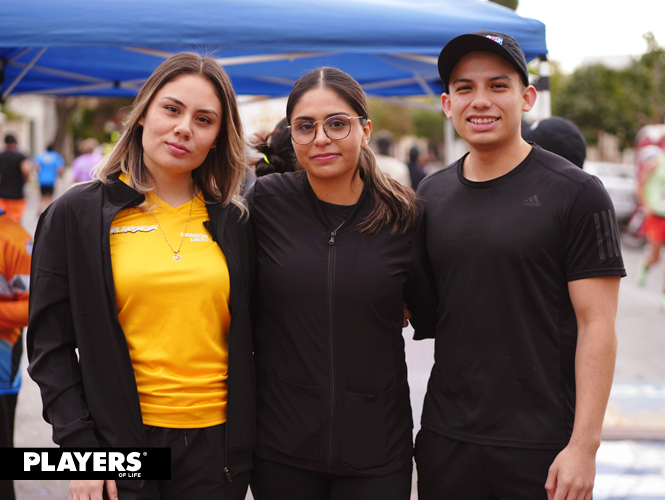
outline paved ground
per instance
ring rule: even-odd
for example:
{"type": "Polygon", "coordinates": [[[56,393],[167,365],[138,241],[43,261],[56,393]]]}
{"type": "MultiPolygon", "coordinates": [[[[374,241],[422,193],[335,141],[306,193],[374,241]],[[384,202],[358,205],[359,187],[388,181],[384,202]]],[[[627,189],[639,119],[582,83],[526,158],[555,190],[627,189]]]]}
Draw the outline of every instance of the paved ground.
{"type": "MultiPolygon", "coordinates": [[[[665,500],[665,364],[662,357],[665,352],[665,312],[658,310],[658,301],[662,288],[665,264],[661,263],[651,274],[645,288],[638,288],[632,276],[642,251],[624,247],[624,256],[629,276],[622,282],[617,323],[619,346],[615,379],[604,427],[604,439],[598,453],[596,485],[594,495],[595,500],[665,500]]],[[[39,447],[52,446],[50,428],[41,417],[41,403],[37,387],[24,372],[24,384],[20,394],[17,412],[15,441],[17,447],[39,447]]],[[[417,432],[425,389],[432,361],[432,341],[412,341],[410,328],[405,331],[414,417],[417,432]]],[[[17,500],[67,499],[66,481],[16,481],[17,500]]],[[[25,217],[24,224],[29,231],[33,231],[36,224],[36,204],[35,185],[29,186],[31,215],[25,217]]],[[[415,491],[416,478],[414,473],[413,500],[417,498],[415,491]]]]}

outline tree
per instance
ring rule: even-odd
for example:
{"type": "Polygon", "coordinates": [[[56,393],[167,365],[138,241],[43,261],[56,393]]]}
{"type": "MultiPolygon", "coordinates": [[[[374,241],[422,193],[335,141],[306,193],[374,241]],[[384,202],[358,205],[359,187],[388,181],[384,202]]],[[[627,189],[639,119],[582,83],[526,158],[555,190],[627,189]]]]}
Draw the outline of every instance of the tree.
{"type": "MultiPolygon", "coordinates": [[[[57,151],[67,151],[71,149],[63,147],[67,141],[73,141],[73,149],[77,155],[76,146],[82,139],[95,138],[101,143],[109,142],[113,131],[119,128],[123,113],[131,106],[132,100],[128,98],[105,98],[73,97],[59,97],[55,100],[57,119],[56,134],[53,142],[57,151]],[[107,127],[109,123],[113,124],[112,128],[107,127]]],[[[71,161],[71,157],[66,160],[71,161]]]]}
{"type": "Polygon", "coordinates": [[[490,1],[509,8],[513,10],[516,10],[518,6],[518,0],[488,0],[490,1]]]}
{"type": "Polygon", "coordinates": [[[651,86],[650,91],[651,97],[649,101],[652,107],[651,115],[656,117],[659,124],[665,122],[665,48],[659,46],[651,32],[644,35],[648,48],[648,52],[641,58],[641,62],[647,75],[647,79],[651,82],[651,86]]]}
{"type": "Polygon", "coordinates": [[[440,112],[429,111],[420,109],[415,109],[410,113],[414,128],[413,134],[417,137],[426,139],[431,143],[442,144],[444,131],[443,132],[445,116],[442,109],[440,112]]]}
{"type": "Polygon", "coordinates": [[[398,103],[378,98],[373,98],[369,100],[370,115],[374,131],[387,130],[391,132],[395,140],[407,135],[411,135],[422,139],[426,139],[430,144],[443,145],[443,129],[445,118],[443,111],[432,111],[438,107],[438,102],[433,106],[430,98],[403,99],[398,103]]]}
{"type": "Polygon", "coordinates": [[[633,146],[635,137],[640,128],[649,123],[661,123],[665,114],[665,80],[662,75],[665,64],[665,50],[657,45],[652,35],[646,35],[649,46],[648,52],[635,61],[626,69],[616,70],[599,64],[580,68],[567,78],[561,78],[558,84],[559,88],[552,92],[553,114],[569,119],[579,127],[590,145],[597,144],[601,131],[618,137],[621,150],[633,146]]]}
{"type": "MultiPolygon", "coordinates": [[[[77,98],[73,97],[58,97],[55,102],[57,117],[57,124],[55,137],[53,142],[56,151],[64,151],[64,146],[67,134],[67,125],[71,115],[76,108],[77,98]]],[[[72,159],[68,157],[68,162],[72,159]]]]}
{"type": "Polygon", "coordinates": [[[68,117],[67,122],[67,127],[75,143],[88,138],[96,138],[100,143],[109,142],[112,132],[120,127],[123,116],[131,108],[132,100],[128,98],[100,98],[78,97],[76,101],[76,105],[68,117]]]}
{"type": "Polygon", "coordinates": [[[405,135],[411,135],[413,127],[410,115],[410,109],[402,105],[391,103],[385,100],[376,98],[370,98],[368,103],[373,129],[374,131],[385,130],[389,130],[393,135],[395,140],[405,135]]]}

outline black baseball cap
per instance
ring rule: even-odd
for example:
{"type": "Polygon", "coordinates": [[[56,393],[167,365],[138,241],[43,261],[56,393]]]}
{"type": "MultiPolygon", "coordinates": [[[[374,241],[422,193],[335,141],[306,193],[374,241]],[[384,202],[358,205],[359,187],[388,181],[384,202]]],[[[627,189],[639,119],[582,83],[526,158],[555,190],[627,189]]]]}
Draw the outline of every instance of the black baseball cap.
{"type": "Polygon", "coordinates": [[[438,59],[438,70],[444,86],[444,91],[448,92],[448,84],[453,68],[462,57],[471,52],[478,51],[487,51],[492,52],[504,58],[514,66],[525,85],[529,86],[529,75],[526,60],[523,52],[517,41],[509,35],[492,31],[483,30],[458,36],[449,41],[442,50],[438,59]]]}
{"type": "Polygon", "coordinates": [[[561,117],[551,117],[537,122],[529,126],[528,122],[522,122],[522,136],[524,140],[532,142],[549,151],[561,156],[582,169],[583,167],[587,152],[587,145],[583,135],[579,129],[571,122],[561,117]]]}

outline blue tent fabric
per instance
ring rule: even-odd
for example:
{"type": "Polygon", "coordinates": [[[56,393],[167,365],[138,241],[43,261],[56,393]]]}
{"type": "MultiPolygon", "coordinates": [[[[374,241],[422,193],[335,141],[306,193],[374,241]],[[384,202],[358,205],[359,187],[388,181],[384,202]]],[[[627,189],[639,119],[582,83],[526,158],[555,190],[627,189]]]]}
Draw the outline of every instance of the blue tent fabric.
{"type": "Polygon", "coordinates": [[[9,0],[0,5],[0,96],[33,93],[62,95],[133,96],[148,76],[169,54],[185,50],[207,53],[217,58],[231,78],[237,93],[274,96],[286,95],[298,78],[311,69],[325,65],[338,67],[354,76],[369,93],[380,95],[412,95],[442,91],[435,60],[444,44],[456,35],[481,29],[489,29],[510,34],[517,39],[529,60],[546,54],[545,26],[539,21],[521,17],[509,9],[482,0],[338,0],[330,2],[291,0],[287,3],[262,0],[115,0],[103,3],[79,0],[9,0]]]}

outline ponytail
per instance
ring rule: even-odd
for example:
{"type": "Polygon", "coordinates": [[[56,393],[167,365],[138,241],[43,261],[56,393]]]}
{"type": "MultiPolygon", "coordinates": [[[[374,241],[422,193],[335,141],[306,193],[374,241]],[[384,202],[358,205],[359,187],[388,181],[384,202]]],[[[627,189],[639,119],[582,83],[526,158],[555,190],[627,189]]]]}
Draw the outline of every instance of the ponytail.
{"type": "Polygon", "coordinates": [[[406,232],[415,221],[417,216],[416,196],[413,190],[383,173],[378,167],[374,153],[370,148],[366,147],[361,152],[358,169],[361,177],[374,194],[374,208],[367,218],[359,225],[359,229],[362,233],[371,235],[379,233],[386,225],[392,234],[400,234],[406,232]]]}
{"type": "Polygon", "coordinates": [[[259,134],[255,134],[252,145],[255,150],[263,156],[255,163],[255,174],[258,177],[272,173],[284,173],[296,170],[297,159],[291,142],[291,138],[287,120],[284,118],[276,125],[275,129],[265,136],[259,134]]]}

